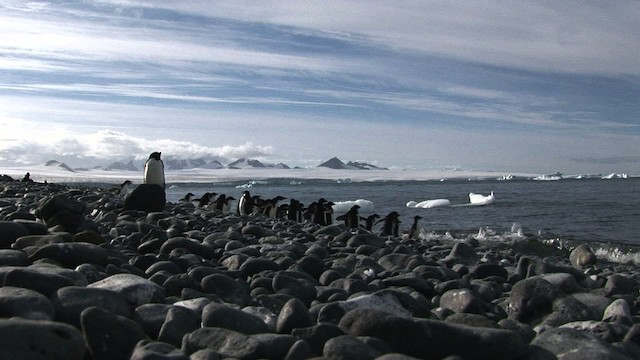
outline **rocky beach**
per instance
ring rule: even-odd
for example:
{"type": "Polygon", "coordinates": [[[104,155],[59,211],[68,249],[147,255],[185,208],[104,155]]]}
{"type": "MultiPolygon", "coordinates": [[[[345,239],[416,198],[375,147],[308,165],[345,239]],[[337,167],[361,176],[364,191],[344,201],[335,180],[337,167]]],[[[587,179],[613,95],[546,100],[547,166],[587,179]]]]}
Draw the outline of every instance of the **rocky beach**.
{"type": "Polygon", "coordinates": [[[494,244],[471,238],[462,241],[441,241],[384,236],[362,229],[349,229],[341,222],[326,226],[256,215],[244,216],[198,207],[193,203],[166,203],[161,187],[124,199],[111,189],[18,181],[4,175],[0,184],[0,359],[182,359],[399,359],[640,359],[640,271],[635,265],[610,263],[597,258],[586,245],[563,251],[537,242],[494,244]]]}

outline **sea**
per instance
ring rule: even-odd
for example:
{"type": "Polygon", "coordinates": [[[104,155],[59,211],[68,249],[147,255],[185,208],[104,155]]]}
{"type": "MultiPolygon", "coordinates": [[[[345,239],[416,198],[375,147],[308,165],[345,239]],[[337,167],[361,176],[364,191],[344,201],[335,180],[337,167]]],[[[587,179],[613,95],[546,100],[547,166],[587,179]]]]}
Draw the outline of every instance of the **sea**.
{"type": "Polygon", "coordinates": [[[561,247],[570,248],[586,242],[599,257],[612,261],[640,263],[640,178],[630,177],[617,179],[588,178],[584,179],[570,178],[548,181],[525,179],[499,180],[465,180],[391,181],[353,182],[348,179],[334,180],[300,179],[278,179],[213,183],[180,183],[168,184],[166,201],[177,202],[189,192],[199,196],[206,192],[223,193],[238,200],[245,189],[265,200],[279,195],[286,198],[282,203],[295,199],[307,205],[322,198],[340,205],[336,216],[360,199],[368,204],[359,212],[363,217],[375,213],[383,217],[393,210],[400,214],[400,232],[409,230],[415,215],[420,215],[421,238],[456,241],[472,237],[483,241],[506,242],[535,240],[561,247]],[[419,202],[445,198],[449,205],[430,208],[418,208],[406,206],[409,201],[419,202]],[[469,193],[489,195],[493,191],[495,201],[485,205],[471,205],[469,193]]]}

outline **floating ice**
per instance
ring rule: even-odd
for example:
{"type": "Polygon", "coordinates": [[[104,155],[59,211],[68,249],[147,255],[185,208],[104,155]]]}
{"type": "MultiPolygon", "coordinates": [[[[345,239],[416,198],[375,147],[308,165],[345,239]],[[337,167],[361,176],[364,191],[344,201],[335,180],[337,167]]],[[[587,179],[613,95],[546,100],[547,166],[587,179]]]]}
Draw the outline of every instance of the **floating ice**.
{"type": "Polygon", "coordinates": [[[408,207],[423,208],[432,208],[444,206],[450,206],[451,204],[449,200],[447,199],[433,199],[429,200],[426,200],[421,202],[411,201],[407,202],[406,206],[408,207]]]}
{"type": "Polygon", "coordinates": [[[486,196],[481,194],[469,193],[469,199],[471,204],[476,205],[485,205],[493,203],[495,201],[495,197],[493,192],[492,190],[491,194],[486,196]]]}
{"type": "Polygon", "coordinates": [[[602,179],[627,179],[628,177],[628,175],[624,173],[613,173],[602,177],[602,179]]]}
{"type": "Polygon", "coordinates": [[[358,199],[354,201],[346,201],[336,202],[332,207],[333,211],[336,216],[343,214],[347,212],[355,205],[360,206],[359,213],[372,213],[375,211],[373,202],[369,200],[362,199],[358,199]]]}

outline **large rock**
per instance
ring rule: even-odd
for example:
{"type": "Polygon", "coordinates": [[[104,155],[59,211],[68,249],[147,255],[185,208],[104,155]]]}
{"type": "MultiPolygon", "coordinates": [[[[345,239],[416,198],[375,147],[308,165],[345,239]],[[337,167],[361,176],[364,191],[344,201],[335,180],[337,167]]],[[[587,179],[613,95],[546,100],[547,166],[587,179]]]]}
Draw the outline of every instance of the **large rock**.
{"type": "Polygon", "coordinates": [[[159,285],[143,277],[131,274],[116,274],[88,285],[89,288],[96,288],[110,290],[120,294],[127,302],[131,308],[135,308],[141,305],[154,302],[163,302],[165,297],[164,289],[159,285]]]}
{"type": "MultiPolygon", "coordinates": [[[[568,360],[588,359],[609,360],[632,360],[619,351],[613,346],[597,337],[578,330],[567,328],[556,328],[547,330],[538,335],[531,343],[535,348],[543,349],[535,351],[538,353],[551,353],[559,359],[568,360]]],[[[536,359],[541,357],[531,357],[536,359]]]]}
{"type": "Polygon", "coordinates": [[[530,278],[519,281],[512,288],[508,301],[507,310],[509,318],[522,322],[530,323],[539,319],[552,311],[552,306],[553,302],[561,293],[549,282],[541,278],[530,278]]]}
{"type": "Polygon", "coordinates": [[[55,260],[64,266],[72,268],[84,263],[88,263],[97,265],[106,266],[109,261],[107,251],[97,245],[83,242],[76,242],[72,243],[60,243],[48,244],[37,250],[29,257],[33,261],[46,258],[55,260]]]}
{"type": "Polygon", "coordinates": [[[577,247],[571,251],[569,258],[570,262],[574,267],[579,268],[584,268],[590,266],[595,265],[597,260],[596,256],[588,246],[583,244],[577,247]]]}
{"type": "Polygon", "coordinates": [[[47,297],[33,290],[17,287],[5,286],[0,288],[0,317],[5,318],[17,317],[34,320],[53,320],[55,313],[54,307],[47,297]]]}
{"type": "Polygon", "coordinates": [[[6,249],[10,248],[14,241],[20,237],[29,235],[27,228],[20,224],[16,222],[10,221],[0,221],[0,248],[6,249]]]}
{"type": "Polygon", "coordinates": [[[255,316],[236,308],[231,307],[223,304],[211,303],[204,308],[202,315],[202,327],[217,327],[232,330],[247,335],[268,332],[268,327],[261,319],[255,316]]]}
{"type": "Polygon", "coordinates": [[[154,184],[139,184],[125,199],[124,206],[125,210],[138,210],[148,212],[160,212],[164,210],[166,202],[166,194],[164,190],[161,186],[154,184]]]}
{"type": "Polygon", "coordinates": [[[82,312],[81,317],[81,323],[83,332],[89,352],[90,352],[94,360],[128,359],[133,352],[135,347],[138,342],[147,338],[141,326],[132,320],[116,315],[97,307],[90,307],[82,312]]]}
{"type": "Polygon", "coordinates": [[[345,315],[340,322],[340,328],[349,334],[357,336],[370,336],[378,338],[384,341],[392,347],[393,351],[423,359],[441,359],[448,356],[456,355],[466,359],[517,359],[524,355],[527,348],[522,339],[517,333],[509,330],[473,327],[440,321],[422,319],[418,320],[398,317],[392,314],[378,310],[364,309],[355,309],[345,315]]]}
{"type": "Polygon", "coordinates": [[[14,318],[10,319],[0,319],[0,359],[6,360],[15,359],[46,360],[80,360],[84,358],[85,344],[82,334],[78,329],[66,324],[48,321],[41,321],[14,318]]]}
{"type": "Polygon", "coordinates": [[[227,329],[212,327],[203,327],[192,332],[184,336],[181,349],[185,353],[190,355],[200,350],[207,349],[214,349],[222,358],[253,359],[257,359],[262,358],[266,351],[262,343],[246,335],[227,329]]]}
{"type": "Polygon", "coordinates": [[[98,307],[108,311],[116,315],[127,317],[131,317],[131,310],[123,297],[117,293],[106,289],[95,288],[74,286],[70,286],[59,289],[50,299],[54,306],[57,320],[73,325],[79,328],[81,324],[80,319],[82,312],[88,308],[93,307],[98,307]]]}

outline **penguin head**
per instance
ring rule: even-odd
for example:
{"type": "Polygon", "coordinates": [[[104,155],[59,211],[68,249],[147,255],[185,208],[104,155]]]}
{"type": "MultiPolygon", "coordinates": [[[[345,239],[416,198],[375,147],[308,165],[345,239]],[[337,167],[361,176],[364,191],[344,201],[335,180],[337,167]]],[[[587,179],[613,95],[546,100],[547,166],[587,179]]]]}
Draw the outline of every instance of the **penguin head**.
{"type": "Polygon", "coordinates": [[[149,159],[151,159],[160,160],[161,154],[161,152],[154,152],[150,154],[149,159]]]}

